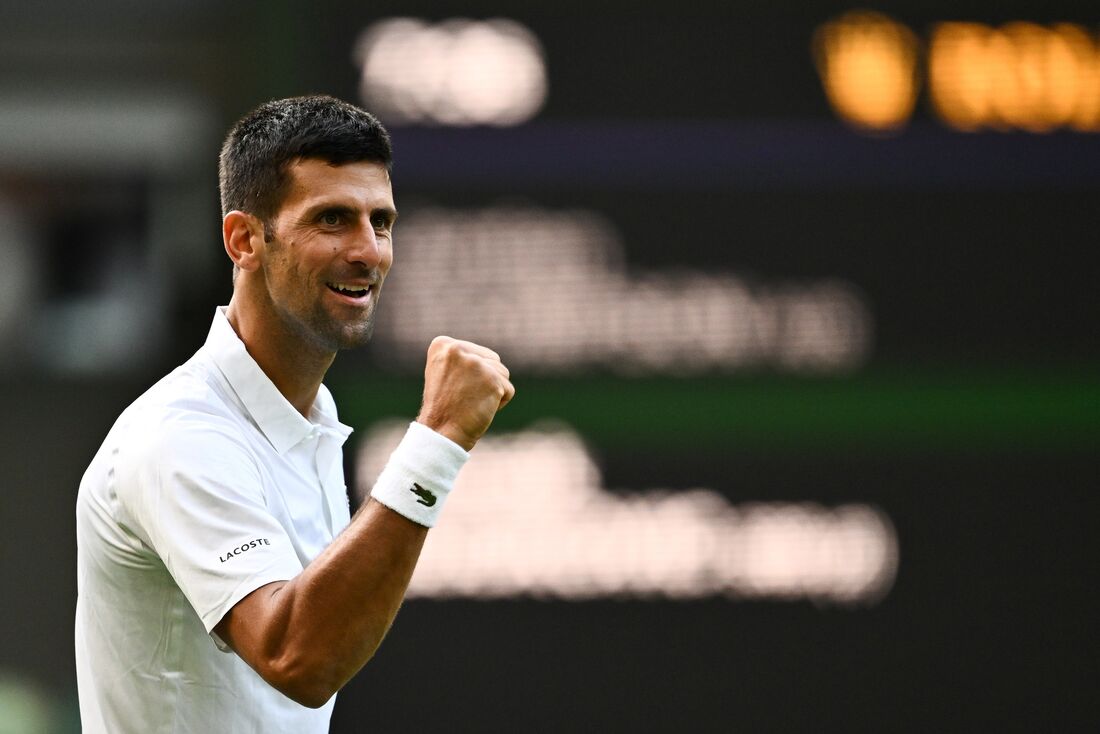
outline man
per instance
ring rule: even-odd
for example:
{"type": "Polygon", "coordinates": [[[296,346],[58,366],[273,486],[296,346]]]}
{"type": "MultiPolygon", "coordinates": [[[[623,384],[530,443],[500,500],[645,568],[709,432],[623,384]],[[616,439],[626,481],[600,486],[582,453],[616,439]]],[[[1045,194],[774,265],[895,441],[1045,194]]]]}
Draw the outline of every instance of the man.
{"type": "Polygon", "coordinates": [[[338,350],[364,344],[370,336],[382,286],[392,262],[395,209],[389,175],[391,156],[388,134],[370,114],[330,97],[305,97],[267,103],[237,122],[224,144],[220,164],[224,247],[234,266],[234,288],[229,307],[217,309],[205,346],[123,411],[81,481],[77,505],[78,569],[76,652],[81,714],[84,732],[295,732],[326,732],[336,693],[372,656],[396,615],[425,537],[469,452],[513,393],[508,371],[493,351],[441,336],[428,347],[422,409],[359,512],[350,519],[340,450],[351,429],[341,424],[322,379],[338,350]]]}

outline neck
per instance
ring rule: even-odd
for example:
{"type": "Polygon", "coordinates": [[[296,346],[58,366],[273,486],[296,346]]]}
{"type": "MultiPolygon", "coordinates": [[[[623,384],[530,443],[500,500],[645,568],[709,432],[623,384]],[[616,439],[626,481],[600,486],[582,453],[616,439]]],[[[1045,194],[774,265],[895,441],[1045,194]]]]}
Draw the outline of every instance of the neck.
{"type": "Polygon", "coordinates": [[[308,419],[319,388],[327,371],[335,357],[335,352],[324,352],[288,331],[277,317],[243,298],[235,291],[226,313],[227,319],[251,356],[279,391],[298,412],[308,419]]]}

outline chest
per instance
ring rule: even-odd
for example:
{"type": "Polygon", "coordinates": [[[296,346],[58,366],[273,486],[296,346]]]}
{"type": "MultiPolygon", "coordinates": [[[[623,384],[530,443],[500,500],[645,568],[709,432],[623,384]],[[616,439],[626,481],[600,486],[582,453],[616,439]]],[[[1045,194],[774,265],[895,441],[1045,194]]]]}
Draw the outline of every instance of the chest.
{"type": "Polygon", "coordinates": [[[309,564],[350,522],[349,503],[343,468],[341,441],[332,436],[318,431],[281,454],[268,451],[260,455],[260,470],[268,510],[285,528],[303,565],[309,564]]]}

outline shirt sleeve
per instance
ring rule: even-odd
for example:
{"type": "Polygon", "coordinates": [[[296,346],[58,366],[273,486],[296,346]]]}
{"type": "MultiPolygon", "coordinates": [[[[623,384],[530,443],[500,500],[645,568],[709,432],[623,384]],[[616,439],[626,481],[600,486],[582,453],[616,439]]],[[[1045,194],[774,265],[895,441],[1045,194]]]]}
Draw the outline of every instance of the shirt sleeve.
{"type": "Polygon", "coordinates": [[[127,445],[120,447],[116,480],[119,501],[135,523],[134,532],[156,552],[209,633],[236,603],[263,584],[294,578],[304,568],[284,528],[267,508],[266,495],[256,457],[244,442],[234,421],[216,416],[186,413],[172,416],[154,430],[134,430],[127,445]]]}

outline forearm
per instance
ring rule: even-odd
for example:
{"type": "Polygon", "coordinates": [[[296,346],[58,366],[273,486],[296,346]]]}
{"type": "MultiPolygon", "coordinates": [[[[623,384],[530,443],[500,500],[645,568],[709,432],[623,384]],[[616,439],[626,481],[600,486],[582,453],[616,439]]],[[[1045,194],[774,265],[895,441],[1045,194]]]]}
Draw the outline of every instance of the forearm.
{"type": "Polygon", "coordinates": [[[293,580],[259,588],[219,624],[218,631],[268,683],[305,706],[321,706],[371,658],[387,632],[401,604],[428,529],[409,520],[371,499],[362,507],[346,530],[293,580]]]}
{"type": "Polygon", "coordinates": [[[402,601],[428,530],[371,499],[361,509],[347,529],[297,577],[270,595],[271,639],[268,643],[279,679],[290,681],[318,704],[325,702],[371,658],[390,627],[402,601]]]}

